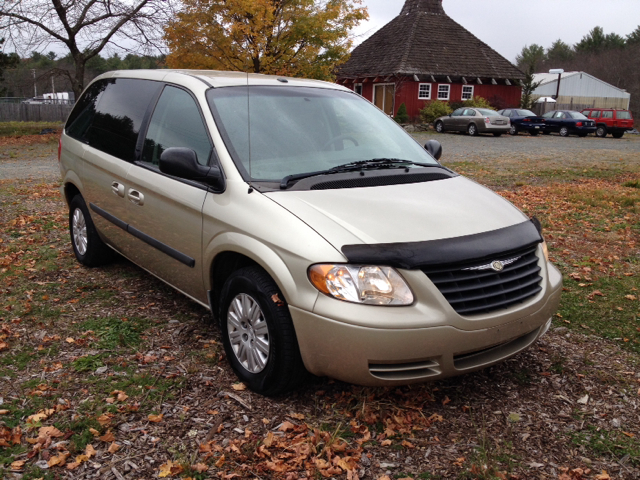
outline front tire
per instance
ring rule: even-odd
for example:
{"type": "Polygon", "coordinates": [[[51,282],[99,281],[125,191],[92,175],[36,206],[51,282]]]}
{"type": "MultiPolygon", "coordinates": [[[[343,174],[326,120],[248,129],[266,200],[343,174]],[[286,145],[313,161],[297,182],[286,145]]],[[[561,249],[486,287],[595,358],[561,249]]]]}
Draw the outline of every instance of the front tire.
{"type": "Polygon", "coordinates": [[[85,202],[81,195],[75,195],[70,203],[69,220],[69,228],[72,246],[75,255],[78,261],[83,265],[89,267],[96,267],[110,262],[113,258],[113,251],[107,247],[99,236],[93,223],[85,202]]]}
{"type": "Polygon", "coordinates": [[[560,136],[564,137],[568,137],[569,135],[569,131],[567,127],[561,127],[559,131],[560,136]]]}
{"type": "Polygon", "coordinates": [[[596,136],[600,138],[604,138],[607,136],[607,132],[606,127],[602,126],[598,126],[596,130],[596,136]]]}
{"type": "Polygon", "coordinates": [[[252,390],[260,394],[268,396],[276,395],[292,389],[304,379],[306,372],[302,361],[294,328],[288,308],[283,296],[272,278],[261,267],[246,267],[233,272],[225,283],[221,295],[221,308],[220,312],[222,336],[225,351],[230,364],[237,376],[252,390]]]}
{"type": "Polygon", "coordinates": [[[625,132],[616,132],[612,134],[613,138],[618,139],[623,137],[624,133],[625,132]]]}
{"type": "Polygon", "coordinates": [[[437,123],[436,121],[435,128],[436,132],[440,133],[444,133],[445,129],[444,130],[444,125],[442,121],[438,121],[437,123]]]}
{"type": "Polygon", "coordinates": [[[478,132],[477,127],[475,124],[472,123],[468,125],[467,132],[470,136],[477,136],[478,132]]]}

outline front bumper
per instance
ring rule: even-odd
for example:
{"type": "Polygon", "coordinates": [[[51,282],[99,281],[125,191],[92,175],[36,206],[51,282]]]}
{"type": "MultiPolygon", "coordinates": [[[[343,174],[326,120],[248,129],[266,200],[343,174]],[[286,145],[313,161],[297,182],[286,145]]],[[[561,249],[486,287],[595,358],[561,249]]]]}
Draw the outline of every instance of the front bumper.
{"type": "Polygon", "coordinates": [[[444,325],[422,328],[376,328],[342,322],[290,306],[292,316],[303,360],[307,370],[316,375],[327,376],[350,383],[368,386],[400,385],[453,376],[472,371],[497,363],[525,349],[546,332],[559,303],[562,286],[562,275],[553,267],[549,266],[549,280],[539,307],[533,313],[491,327],[472,330],[463,330],[450,325],[444,325]]]}

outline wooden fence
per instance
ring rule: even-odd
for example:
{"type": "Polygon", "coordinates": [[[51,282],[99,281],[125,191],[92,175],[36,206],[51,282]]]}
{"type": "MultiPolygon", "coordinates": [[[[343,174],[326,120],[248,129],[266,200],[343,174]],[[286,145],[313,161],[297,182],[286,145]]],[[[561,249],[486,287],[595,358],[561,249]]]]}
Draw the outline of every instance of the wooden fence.
{"type": "Polygon", "coordinates": [[[42,104],[38,105],[28,104],[7,104],[0,104],[0,121],[35,121],[58,122],[65,122],[74,105],[42,104]]]}

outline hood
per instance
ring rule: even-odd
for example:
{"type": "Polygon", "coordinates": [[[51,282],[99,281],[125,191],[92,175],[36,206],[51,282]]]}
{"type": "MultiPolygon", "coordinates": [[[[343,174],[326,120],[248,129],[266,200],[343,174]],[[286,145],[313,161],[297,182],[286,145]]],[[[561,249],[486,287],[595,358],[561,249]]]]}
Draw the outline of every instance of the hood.
{"type": "Polygon", "coordinates": [[[444,239],[486,232],[522,223],[528,218],[510,203],[488,189],[466,178],[460,176],[449,179],[411,184],[310,191],[279,191],[266,193],[267,196],[299,218],[322,236],[339,251],[343,245],[414,242],[444,239]]]}

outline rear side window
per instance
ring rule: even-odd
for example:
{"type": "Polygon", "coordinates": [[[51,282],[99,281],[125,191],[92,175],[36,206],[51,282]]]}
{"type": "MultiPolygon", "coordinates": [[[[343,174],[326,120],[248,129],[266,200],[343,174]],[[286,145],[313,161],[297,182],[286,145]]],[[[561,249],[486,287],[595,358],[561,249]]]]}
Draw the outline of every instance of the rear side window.
{"type": "Polygon", "coordinates": [[[632,119],[631,114],[629,111],[618,111],[617,114],[617,118],[620,119],[624,119],[628,120],[632,119]]]}
{"type": "Polygon", "coordinates": [[[600,111],[591,111],[590,113],[590,117],[593,118],[599,118],[600,116],[600,111]]]}
{"type": "Polygon", "coordinates": [[[185,147],[193,149],[196,153],[198,162],[203,165],[207,165],[212,149],[200,111],[194,99],[184,90],[168,85],[164,90],[157,104],[149,125],[143,149],[142,161],[158,165],[160,156],[166,148],[175,147],[185,147]]]}
{"type": "Polygon", "coordinates": [[[135,150],[138,134],[146,112],[151,102],[156,95],[162,84],[145,80],[131,79],[109,79],[106,87],[98,99],[95,113],[82,139],[93,147],[123,160],[131,162],[135,160],[135,150]]]}
{"type": "Polygon", "coordinates": [[[108,80],[101,80],[90,85],[76,104],[68,118],[65,128],[66,134],[78,140],[86,142],[85,135],[96,113],[96,106],[101,94],[104,92],[109,82],[108,80]]]}
{"type": "Polygon", "coordinates": [[[613,118],[613,111],[602,111],[602,118],[606,118],[611,119],[613,118]]]}

